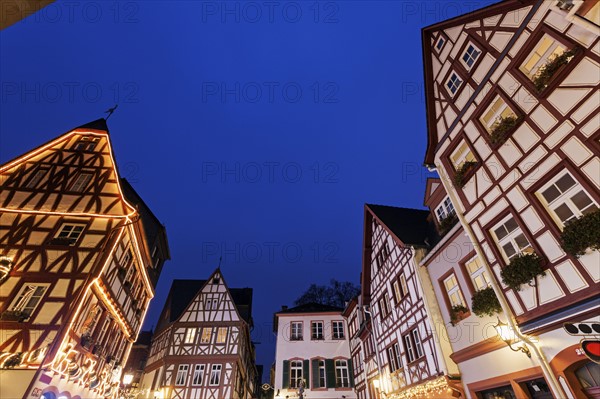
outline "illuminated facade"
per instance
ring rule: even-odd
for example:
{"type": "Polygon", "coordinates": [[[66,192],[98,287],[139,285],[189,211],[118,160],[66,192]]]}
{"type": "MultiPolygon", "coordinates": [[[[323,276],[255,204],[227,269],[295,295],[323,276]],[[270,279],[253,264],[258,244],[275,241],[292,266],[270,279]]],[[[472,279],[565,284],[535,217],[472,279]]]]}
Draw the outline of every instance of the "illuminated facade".
{"type": "Polygon", "coordinates": [[[247,399],[256,397],[258,387],[257,370],[255,362],[255,349],[250,337],[250,331],[252,327],[252,288],[228,288],[219,268],[206,280],[174,280],[153,337],[149,357],[139,388],[147,391],[149,398],[247,399]]]}
{"type": "MultiPolygon", "coordinates": [[[[477,262],[471,268],[485,274],[502,310],[496,315],[515,331],[515,340],[530,351],[531,359],[519,352],[508,354],[504,347],[482,341],[481,345],[458,348],[453,357],[459,364],[468,397],[486,397],[497,391],[508,391],[540,397],[596,398],[600,389],[600,381],[590,377],[590,370],[597,374],[598,366],[584,356],[579,343],[583,334],[571,335],[562,327],[565,322],[599,322],[600,254],[586,238],[589,228],[578,231],[586,220],[597,217],[600,200],[600,91],[600,4],[596,1],[507,0],[474,12],[423,29],[423,45],[428,132],[428,142],[425,163],[439,172],[444,190],[454,207],[473,250],[457,263],[477,262]],[[534,273],[525,278],[506,280],[512,271],[525,269],[534,273]],[[523,382],[532,379],[542,381],[534,387],[526,387],[523,382]]],[[[465,298],[470,296],[468,274],[457,273],[465,298]]],[[[473,318],[458,323],[463,326],[473,318]]]]}
{"type": "Polygon", "coordinates": [[[0,167],[0,246],[3,277],[0,281],[1,312],[0,317],[0,364],[2,376],[0,396],[8,398],[95,398],[114,397],[118,390],[121,369],[138,334],[164,263],[169,256],[165,230],[129,184],[118,176],[105,119],[101,119],[75,129],[0,167]]]}
{"type": "Polygon", "coordinates": [[[349,325],[352,355],[360,365],[355,370],[355,376],[358,398],[401,398],[436,399],[456,396],[462,392],[458,367],[450,358],[451,348],[447,340],[439,338],[447,336],[429,276],[425,270],[417,265],[438,238],[428,211],[367,204],[365,210],[363,265],[360,297],[350,303],[345,312],[349,325]]]}

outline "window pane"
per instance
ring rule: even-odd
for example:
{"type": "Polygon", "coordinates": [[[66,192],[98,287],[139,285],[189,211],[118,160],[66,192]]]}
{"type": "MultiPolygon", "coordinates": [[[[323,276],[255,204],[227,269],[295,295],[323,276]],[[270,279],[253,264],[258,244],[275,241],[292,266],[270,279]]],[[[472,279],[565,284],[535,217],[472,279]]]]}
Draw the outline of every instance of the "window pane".
{"type": "Polygon", "coordinates": [[[586,208],[592,204],[592,201],[584,191],[580,191],[572,197],[571,196],[571,200],[580,211],[586,208]]]}
{"type": "Polygon", "coordinates": [[[530,244],[527,239],[523,234],[519,234],[519,235],[515,237],[515,241],[520,249],[522,249],[526,248],[530,246],[530,244]]]}
{"type": "Polygon", "coordinates": [[[556,182],[556,186],[562,191],[560,192],[564,192],[575,185],[576,183],[574,179],[567,173],[556,182]]]}
{"type": "Polygon", "coordinates": [[[496,237],[497,235],[497,239],[500,240],[505,237],[508,233],[504,225],[501,226],[494,230],[496,237]]]}
{"type": "Polygon", "coordinates": [[[542,192],[542,195],[547,202],[548,203],[550,203],[560,196],[560,192],[556,186],[552,184],[549,188],[542,192]]]}
{"type": "Polygon", "coordinates": [[[510,218],[509,221],[508,219],[504,225],[509,233],[517,229],[518,227],[518,225],[515,219],[514,218],[510,218]]]}
{"type": "Polygon", "coordinates": [[[557,216],[563,223],[567,221],[575,216],[569,207],[565,204],[562,204],[556,208],[554,210],[557,216]]]}
{"type": "Polygon", "coordinates": [[[510,258],[516,254],[516,251],[512,243],[509,242],[502,247],[507,257],[510,258]]]}

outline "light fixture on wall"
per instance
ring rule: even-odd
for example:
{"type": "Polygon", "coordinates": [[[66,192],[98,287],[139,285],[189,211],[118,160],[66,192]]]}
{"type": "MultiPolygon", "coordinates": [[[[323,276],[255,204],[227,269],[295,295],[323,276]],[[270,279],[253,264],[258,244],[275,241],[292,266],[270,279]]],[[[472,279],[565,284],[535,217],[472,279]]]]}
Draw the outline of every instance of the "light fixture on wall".
{"type": "Polygon", "coordinates": [[[522,343],[513,330],[511,326],[503,322],[498,318],[498,322],[494,327],[502,340],[508,345],[510,349],[516,352],[522,352],[526,354],[530,359],[531,357],[530,351],[524,343],[522,343]],[[520,343],[520,346],[513,347],[513,345],[517,344],[520,343]]]}
{"type": "Polygon", "coordinates": [[[13,263],[12,261],[13,260],[8,257],[4,256],[0,256],[0,284],[6,280],[9,276],[10,272],[11,272],[13,263]]]}

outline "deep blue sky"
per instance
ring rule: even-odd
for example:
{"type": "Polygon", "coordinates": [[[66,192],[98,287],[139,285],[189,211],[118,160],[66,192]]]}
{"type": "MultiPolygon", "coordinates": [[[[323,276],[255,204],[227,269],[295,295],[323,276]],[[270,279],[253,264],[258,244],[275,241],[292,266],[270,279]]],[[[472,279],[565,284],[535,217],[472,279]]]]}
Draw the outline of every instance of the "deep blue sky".
{"type": "Polygon", "coordinates": [[[172,256],[163,273],[145,328],[154,325],[173,278],[206,278],[218,264],[219,253],[223,252],[222,270],[230,287],[254,287],[254,340],[258,342],[258,362],[265,365],[265,381],[274,356],[273,313],[284,304],[290,305],[311,282],[326,283],[332,278],[358,283],[361,264],[363,209],[364,202],[422,208],[426,172],[422,167],[426,139],[420,28],[484,6],[494,1],[398,1],[278,2],[271,8],[263,2],[145,1],[58,2],[0,33],[1,110],[0,115],[0,162],[4,162],[43,143],[72,128],[103,116],[103,111],[119,102],[119,108],[108,122],[121,174],[129,180],[167,227],[172,256]]]}

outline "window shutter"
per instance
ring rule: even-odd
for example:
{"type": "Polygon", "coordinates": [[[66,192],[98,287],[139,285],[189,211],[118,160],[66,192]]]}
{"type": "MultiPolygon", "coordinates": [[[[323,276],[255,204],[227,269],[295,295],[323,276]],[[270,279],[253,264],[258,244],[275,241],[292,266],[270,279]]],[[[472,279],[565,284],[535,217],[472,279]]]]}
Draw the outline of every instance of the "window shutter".
{"type": "Polygon", "coordinates": [[[305,389],[309,389],[310,387],[310,381],[309,366],[310,362],[308,359],[304,359],[306,360],[303,360],[303,377],[305,380],[305,389]]]}
{"type": "Polygon", "coordinates": [[[350,387],[354,387],[354,375],[352,359],[348,359],[348,365],[349,377],[350,387]]]}
{"type": "Polygon", "coordinates": [[[320,379],[319,376],[319,359],[312,359],[312,379],[313,383],[312,387],[315,388],[319,388],[320,379]]]}
{"type": "Polygon", "coordinates": [[[335,388],[336,386],[336,380],[335,371],[334,360],[332,359],[327,359],[325,360],[326,370],[326,384],[327,388],[335,388]]]}
{"type": "Polygon", "coordinates": [[[289,388],[290,376],[289,378],[290,365],[288,360],[284,360],[283,363],[282,383],[282,388],[286,389],[289,388]]]}

